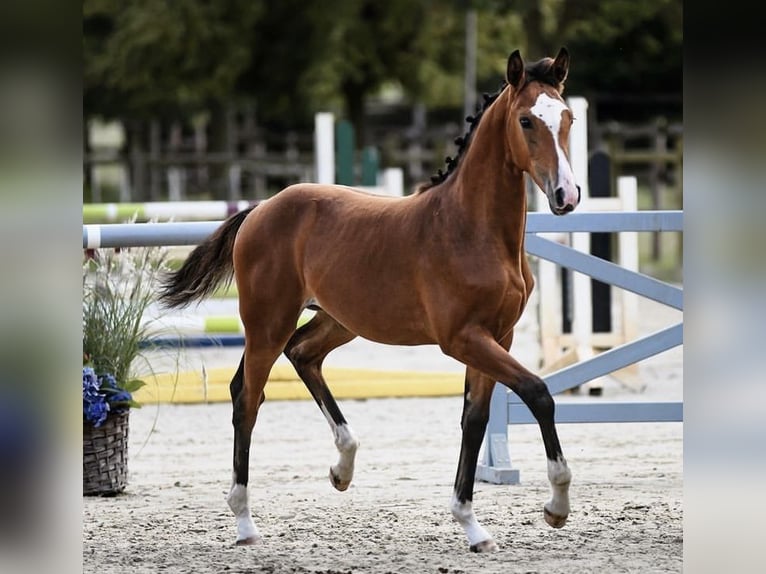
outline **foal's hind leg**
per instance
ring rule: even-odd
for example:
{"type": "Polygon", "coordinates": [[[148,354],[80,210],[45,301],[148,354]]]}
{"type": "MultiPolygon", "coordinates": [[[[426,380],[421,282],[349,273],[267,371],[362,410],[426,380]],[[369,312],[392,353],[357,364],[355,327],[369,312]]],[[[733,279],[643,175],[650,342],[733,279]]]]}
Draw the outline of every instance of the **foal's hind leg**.
{"type": "Polygon", "coordinates": [[[336,489],[342,491],[347,489],[353,477],[355,456],[359,443],[338,406],[322,375],[321,369],[324,358],[332,350],[352,340],[356,336],[342,326],[324,311],[319,310],[314,318],[295,332],[285,348],[285,354],[291,362],[325,416],[334,434],[335,444],[339,454],[338,463],[330,468],[330,480],[336,489]]]}
{"type": "Polygon", "coordinates": [[[268,336],[264,336],[246,327],[252,322],[245,320],[246,328],[246,340],[245,351],[237,371],[230,385],[233,407],[234,444],[232,485],[227,501],[236,518],[237,530],[237,545],[253,544],[260,540],[260,536],[253,521],[248,499],[249,464],[251,437],[259,409],[265,398],[264,388],[272,366],[294,329],[297,312],[294,317],[288,313],[288,320],[277,321],[273,323],[268,336]]]}
{"type": "MultiPolygon", "coordinates": [[[[243,354],[236,372],[230,384],[230,392],[233,409],[232,423],[234,427],[233,472],[231,489],[226,501],[236,516],[237,526],[237,537],[236,544],[241,545],[255,543],[261,538],[253,521],[248,502],[247,488],[249,472],[249,448],[250,436],[256,417],[252,414],[247,418],[248,411],[252,412],[253,408],[247,405],[248,400],[243,392],[245,355],[243,354]],[[245,423],[245,418],[252,419],[252,422],[245,423]],[[250,431],[245,430],[249,425],[250,431]]],[[[264,398],[263,392],[255,405],[256,413],[264,398]]]]}

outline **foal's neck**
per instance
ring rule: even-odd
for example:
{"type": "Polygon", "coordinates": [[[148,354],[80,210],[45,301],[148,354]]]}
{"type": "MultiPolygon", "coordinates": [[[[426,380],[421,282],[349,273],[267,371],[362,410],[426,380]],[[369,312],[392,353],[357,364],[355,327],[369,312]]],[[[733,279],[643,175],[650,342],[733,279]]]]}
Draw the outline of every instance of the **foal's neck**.
{"type": "Polygon", "coordinates": [[[503,235],[506,242],[512,243],[514,247],[523,248],[527,203],[523,171],[514,164],[507,149],[506,132],[506,118],[510,103],[511,88],[506,88],[505,92],[486,110],[456,171],[452,191],[459,200],[463,212],[474,219],[476,224],[503,235]]]}

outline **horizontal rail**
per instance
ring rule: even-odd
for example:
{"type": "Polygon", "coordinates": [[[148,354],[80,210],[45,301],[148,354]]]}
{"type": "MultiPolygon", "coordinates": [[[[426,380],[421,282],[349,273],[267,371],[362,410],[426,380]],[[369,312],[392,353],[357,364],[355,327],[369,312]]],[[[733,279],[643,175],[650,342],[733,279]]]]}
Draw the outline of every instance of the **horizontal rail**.
{"type": "MultiPolygon", "coordinates": [[[[653,402],[599,403],[557,403],[554,418],[557,423],[595,423],[618,422],[683,422],[683,402],[653,402]]],[[[527,407],[522,403],[509,403],[508,408],[508,424],[529,424],[537,422],[527,407]]]]}
{"type": "Polygon", "coordinates": [[[201,222],[134,223],[110,224],[93,224],[83,225],[83,248],[89,249],[102,248],[135,247],[168,246],[197,245],[211,234],[221,225],[221,221],[205,221],[201,222]]]}
{"type": "Polygon", "coordinates": [[[243,348],[245,344],[245,339],[243,334],[211,334],[200,335],[168,336],[160,336],[140,341],[138,346],[143,349],[184,348],[206,348],[210,347],[215,348],[232,347],[243,348]]]}
{"type": "Polygon", "coordinates": [[[183,221],[199,221],[222,220],[230,215],[247,208],[255,202],[241,200],[239,201],[176,201],[133,203],[92,203],[83,205],[83,222],[89,224],[119,222],[123,222],[135,217],[137,221],[168,221],[172,220],[183,221]]]}
{"type": "Polygon", "coordinates": [[[634,212],[610,211],[571,213],[561,217],[550,213],[530,212],[527,216],[526,233],[563,232],[604,232],[683,231],[683,210],[643,210],[634,212]]]}
{"type": "MultiPolygon", "coordinates": [[[[83,249],[101,248],[165,246],[195,245],[200,243],[221,225],[221,221],[196,221],[190,222],[136,223],[106,224],[83,224],[83,249]]],[[[526,230],[527,234],[551,232],[609,232],[632,231],[683,231],[683,211],[666,210],[652,211],[647,210],[634,212],[573,213],[563,217],[545,213],[532,212],[528,213],[526,230]]]]}

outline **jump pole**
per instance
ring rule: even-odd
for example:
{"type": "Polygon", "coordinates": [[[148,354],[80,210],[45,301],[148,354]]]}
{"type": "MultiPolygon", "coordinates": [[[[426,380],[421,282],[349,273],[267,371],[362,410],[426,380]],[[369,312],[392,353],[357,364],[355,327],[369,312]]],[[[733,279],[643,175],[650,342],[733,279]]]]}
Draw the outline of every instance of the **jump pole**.
{"type": "Polygon", "coordinates": [[[193,221],[224,220],[229,216],[251,206],[253,201],[180,201],[129,203],[99,203],[83,205],[83,224],[123,222],[135,218],[136,222],[157,221],[193,221]]]}

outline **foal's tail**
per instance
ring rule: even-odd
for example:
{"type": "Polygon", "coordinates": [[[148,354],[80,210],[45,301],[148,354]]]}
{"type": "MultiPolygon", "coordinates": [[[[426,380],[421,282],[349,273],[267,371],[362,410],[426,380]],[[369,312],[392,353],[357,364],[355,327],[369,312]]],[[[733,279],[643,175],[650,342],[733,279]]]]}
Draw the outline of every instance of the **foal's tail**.
{"type": "Polygon", "coordinates": [[[160,293],[158,298],[161,305],[165,307],[186,307],[195,300],[199,301],[210,295],[223,281],[230,282],[233,274],[233,248],[236,235],[246,217],[256,206],[252,206],[227,218],[216,231],[194,249],[179,269],[166,275],[162,280],[160,293]]]}

